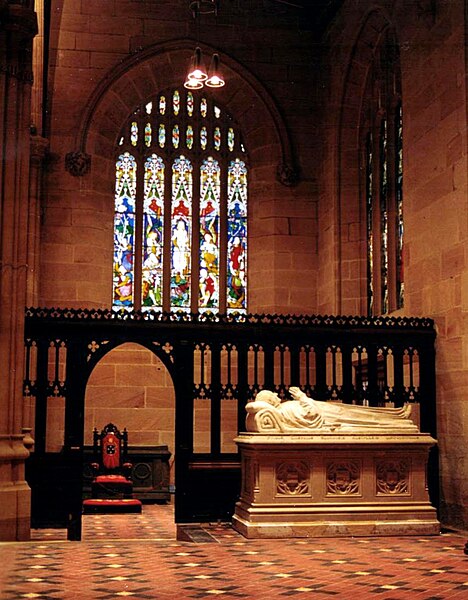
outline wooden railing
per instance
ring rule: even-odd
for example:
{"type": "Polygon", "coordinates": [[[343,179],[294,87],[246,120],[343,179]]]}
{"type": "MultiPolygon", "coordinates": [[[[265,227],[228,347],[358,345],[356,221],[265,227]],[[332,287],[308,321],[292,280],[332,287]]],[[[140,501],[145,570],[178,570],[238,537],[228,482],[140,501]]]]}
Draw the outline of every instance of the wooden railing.
{"type": "MultiPolygon", "coordinates": [[[[140,343],[156,354],[166,366],[174,383],[176,402],[176,443],[178,490],[187,485],[197,487],[196,477],[186,477],[191,464],[193,474],[204,469],[193,469],[197,458],[193,447],[195,403],[200,400],[208,404],[210,411],[210,452],[199,458],[205,464],[225,463],[226,456],[222,451],[221,413],[223,400],[237,400],[237,431],[244,430],[245,404],[260,389],[273,389],[282,397],[288,397],[288,388],[294,384],[318,400],[337,400],[347,403],[402,406],[406,401],[420,403],[421,430],[436,435],[435,392],[435,332],[432,320],[424,318],[394,317],[297,316],[260,314],[243,316],[177,313],[119,312],[108,310],[45,309],[31,308],[26,311],[25,336],[26,357],[25,394],[35,397],[35,453],[45,453],[47,401],[50,396],[63,396],[65,400],[65,450],[80,449],[83,445],[84,401],[87,380],[93,368],[108,351],[124,342],[140,343]]],[[[193,507],[197,489],[185,489],[193,507]]],[[[180,517],[194,519],[196,515],[185,515],[182,508],[180,517]]]]}

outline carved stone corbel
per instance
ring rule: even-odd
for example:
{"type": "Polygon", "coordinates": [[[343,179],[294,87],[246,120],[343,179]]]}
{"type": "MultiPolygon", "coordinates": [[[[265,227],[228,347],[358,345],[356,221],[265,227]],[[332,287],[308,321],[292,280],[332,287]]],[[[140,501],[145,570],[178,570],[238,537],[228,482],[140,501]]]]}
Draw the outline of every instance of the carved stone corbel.
{"type": "Polygon", "coordinates": [[[65,157],[65,168],[72,176],[79,177],[86,175],[90,171],[91,165],[91,156],[85,152],[79,151],[67,153],[65,157]]]}
{"type": "Polygon", "coordinates": [[[297,185],[299,182],[299,170],[295,167],[289,164],[282,162],[277,167],[277,180],[283,185],[290,187],[297,185]]]}

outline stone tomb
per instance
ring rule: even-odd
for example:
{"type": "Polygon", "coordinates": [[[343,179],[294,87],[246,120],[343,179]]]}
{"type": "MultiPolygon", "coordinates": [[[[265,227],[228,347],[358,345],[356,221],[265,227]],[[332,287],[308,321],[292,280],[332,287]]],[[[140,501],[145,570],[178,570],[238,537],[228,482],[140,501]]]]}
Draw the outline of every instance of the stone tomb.
{"type": "Polygon", "coordinates": [[[236,506],[233,521],[234,528],[248,538],[268,538],[322,536],[430,535],[439,533],[439,523],[428,497],[426,474],[429,449],[436,441],[428,435],[415,432],[398,434],[385,432],[352,433],[330,432],[273,434],[255,432],[241,434],[235,439],[241,451],[242,469],[242,486],[240,499],[236,506]]]}

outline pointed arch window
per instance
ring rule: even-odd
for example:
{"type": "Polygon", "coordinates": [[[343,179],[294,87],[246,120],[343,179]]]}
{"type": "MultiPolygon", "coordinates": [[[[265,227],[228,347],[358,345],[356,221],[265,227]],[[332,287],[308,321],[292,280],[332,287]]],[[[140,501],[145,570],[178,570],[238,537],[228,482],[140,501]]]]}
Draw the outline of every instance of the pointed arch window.
{"type": "Polygon", "coordinates": [[[138,107],[129,119],[120,136],[116,155],[113,302],[114,309],[230,313],[245,313],[247,309],[247,223],[248,161],[240,130],[230,116],[207,95],[197,96],[184,90],[171,90],[138,107]]]}
{"type": "Polygon", "coordinates": [[[361,172],[363,176],[362,192],[366,218],[367,263],[367,308],[370,315],[389,313],[403,307],[404,299],[403,255],[404,224],[403,219],[403,129],[400,64],[397,42],[391,32],[387,30],[382,42],[376,49],[373,62],[368,76],[361,120],[361,172]]]}

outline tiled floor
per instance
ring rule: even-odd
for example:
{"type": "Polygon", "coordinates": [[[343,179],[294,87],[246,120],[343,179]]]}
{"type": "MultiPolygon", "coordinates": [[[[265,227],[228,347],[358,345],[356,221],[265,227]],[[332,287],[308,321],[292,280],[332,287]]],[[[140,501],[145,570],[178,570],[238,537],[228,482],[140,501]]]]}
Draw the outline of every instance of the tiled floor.
{"type": "Polygon", "coordinates": [[[175,541],[172,507],[145,505],[141,515],[85,515],[82,542],[70,542],[58,539],[58,531],[36,531],[32,542],[0,544],[0,599],[7,600],[26,598],[72,600],[114,600],[120,598],[145,599],[202,599],[220,596],[227,599],[322,598],[397,600],[439,600],[468,598],[468,558],[463,552],[465,538],[452,534],[422,538],[320,538],[281,540],[246,540],[225,524],[213,524],[189,529],[186,533],[191,542],[175,541]]]}

